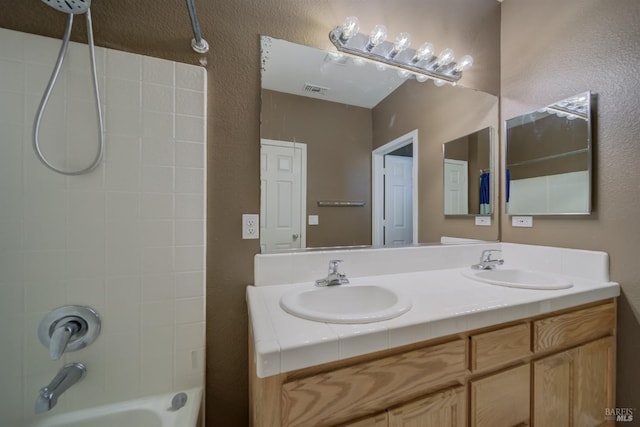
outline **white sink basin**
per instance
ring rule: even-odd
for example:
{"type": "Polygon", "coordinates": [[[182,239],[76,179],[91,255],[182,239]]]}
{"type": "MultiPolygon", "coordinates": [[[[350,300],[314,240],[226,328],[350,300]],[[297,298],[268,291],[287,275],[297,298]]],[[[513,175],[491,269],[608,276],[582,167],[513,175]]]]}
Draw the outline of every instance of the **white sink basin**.
{"type": "Polygon", "coordinates": [[[331,323],[368,323],[391,319],[401,315],[411,309],[412,303],[409,298],[383,287],[372,285],[351,285],[347,284],[328,287],[317,287],[312,289],[296,290],[283,295],[280,300],[280,305],[283,310],[298,317],[315,321],[331,323]]]}
{"type": "Polygon", "coordinates": [[[486,283],[503,286],[519,288],[547,290],[564,289],[572,287],[573,285],[572,281],[560,276],[549,273],[528,270],[512,269],[476,270],[468,269],[470,270],[463,270],[463,275],[469,278],[486,283]]]}

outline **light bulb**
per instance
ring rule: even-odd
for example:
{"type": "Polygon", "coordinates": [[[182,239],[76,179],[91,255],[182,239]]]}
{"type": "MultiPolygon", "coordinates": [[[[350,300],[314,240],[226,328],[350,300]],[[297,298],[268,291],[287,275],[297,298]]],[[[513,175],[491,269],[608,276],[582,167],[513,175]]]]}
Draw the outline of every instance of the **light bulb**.
{"type": "Polygon", "coordinates": [[[434,50],[433,45],[430,43],[426,42],[419,47],[416,52],[415,55],[411,61],[415,63],[421,61],[421,60],[430,58],[433,54],[434,50]]]}
{"type": "Polygon", "coordinates": [[[397,73],[399,77],[405,79],[409,77],[410,76],[410,72],[406,70],[402,69],[401,69],[397,71],[397,73]]]}
{"type": "Polygon", "coordinates": [[[428,78],[426,75],[421,74],[416,74],[416,80],[419,82],[424,82],[429,79],[428,78]]]}
{"type": "Polygon", "coordinates": [[[456,65],[455,69],[457,70],[455,71],[461,72],[468,69],[469,68],[473,65],[473,60],[472,56],[468,55],[464,55],[456,65]]]}
{"type": "Polygon", "coordinates": [[[405,32],[402,32],[396,37],[394,45],[393,52],[395,52],[394,56],[409,47],[411,41],[411,37],[409,33],[405,32]]]}
{"type": "Polygon", "coordinates": [[[445,85],[445,81],[444,81],[440,79],[435,79],[434,81],[434,85],[438,87],[441,87],[445,85]]]}
{"type": "Polygon", "coordinates": [[[372,48],[385,41],[387,36],[387,28],[383,25],[376,25],[371,32],[369,40],[369,45],[368,49],[371,50],[372,48]]]}
{"type": "Polygon", "coordinates": [[[340,38],[344,43],[359,32],[359,21],[357,17],[353,16],[350,16],[346,18],[341,27],[342,31],[340,38]]]}
{"type": "Polygon", "coordinates": [[[451,63],[454,59],[454,54],[453,50],[447,48],[442,51],[438,57],[437,61],[437,65],[440,67],[445,66],[451,63]]]}

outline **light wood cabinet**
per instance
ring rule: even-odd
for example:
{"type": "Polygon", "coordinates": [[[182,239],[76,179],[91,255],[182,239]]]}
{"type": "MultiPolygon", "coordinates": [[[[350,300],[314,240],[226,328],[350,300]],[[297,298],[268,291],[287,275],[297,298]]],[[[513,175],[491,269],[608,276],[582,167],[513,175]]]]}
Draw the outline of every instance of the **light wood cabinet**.
{"type": "Polygon", "coordinates": [[[614,381],[615,375],[615,344],[614,337],[606,337],[590,343],[537,360],[533,362],[534,389],[533,406],[533,424],[540,427],[553,426],[579,426],[583,427],[613,425],[615,421],[606,419],[606,409],[615,407],[614,381]]]}
{"type": "Polygon", "coordinates": [[[614,425],[606,420],[606,408],[615,407],[615,338],[616,300],[597,303],[412,345],[263,378],[257,378],[250,353],[251,422],[254,427],[334,426],[349,427],[437,427],[591,426],[614,425]]]}
{"type": "Polygon", "coordinates": [[[510,427],[530,424],[530,364],[523,365],[470,382],[471,393],[470,412],[470,427],[510,427]]]}
{"type": "Polygon", "coordinates": [[[388,410],[388,427],[466,427],[466,411],[464,387],[458,387],[451,390],[433,394],[422,399],[393,408],[388,410]]]}

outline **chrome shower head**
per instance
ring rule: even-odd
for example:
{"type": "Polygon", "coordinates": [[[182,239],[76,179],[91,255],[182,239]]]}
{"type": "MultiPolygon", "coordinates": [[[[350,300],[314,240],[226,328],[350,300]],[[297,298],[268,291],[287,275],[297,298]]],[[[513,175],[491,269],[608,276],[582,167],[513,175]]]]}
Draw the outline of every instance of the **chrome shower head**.
{"type": "Polygon", "coordinates": [[[82,14],[86,12],[89,8],[92,0],[41,0],[46,4],[52,7],[65,13],[72,14],[82,14]]]}

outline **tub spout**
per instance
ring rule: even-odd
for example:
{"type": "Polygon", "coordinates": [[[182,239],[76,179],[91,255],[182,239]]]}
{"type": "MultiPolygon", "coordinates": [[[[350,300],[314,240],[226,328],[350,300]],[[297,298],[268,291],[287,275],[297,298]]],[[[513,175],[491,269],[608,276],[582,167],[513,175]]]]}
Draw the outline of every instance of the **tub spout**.
{"type": "Polygon", "coordinates": [[[80,363],[70,363],[72,364],[65,365],[48,385],[40,389],[35,405],[35,413],[37,414],[45,412],[50,410],[56,406],[59,396],[72,386],[81,380],[86,375],[86,367],[80,363]]]}

